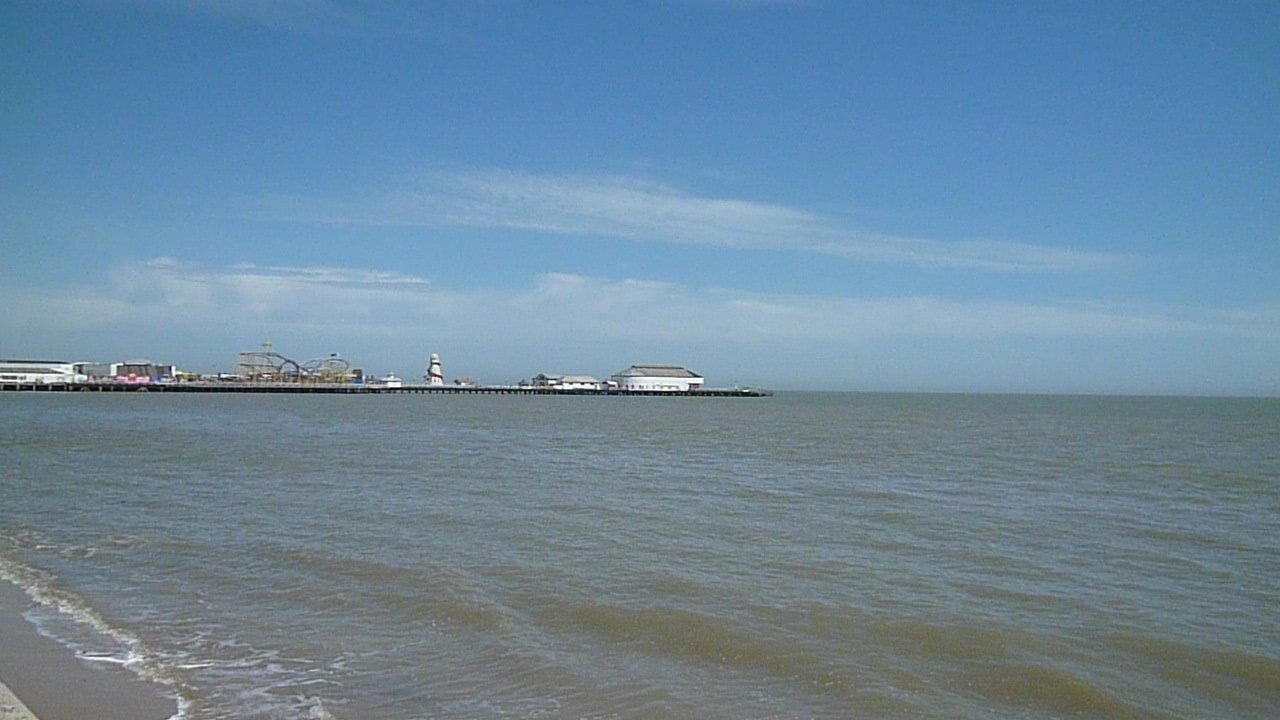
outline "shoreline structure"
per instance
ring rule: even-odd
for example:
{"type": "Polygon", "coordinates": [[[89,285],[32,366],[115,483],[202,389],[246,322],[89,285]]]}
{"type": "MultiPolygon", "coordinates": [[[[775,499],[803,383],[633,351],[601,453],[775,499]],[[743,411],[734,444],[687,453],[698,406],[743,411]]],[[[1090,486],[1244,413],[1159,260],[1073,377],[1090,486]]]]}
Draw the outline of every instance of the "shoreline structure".
{"type": "Polygon", "coordinates": [[[724,397],[765,397],[773,393],[753,387],[707,388],[703,376],[682,366],[657,364],[632,365],[602,382],[590,376],[540,374],[516,384],[483,385],[463,376],[446,385],[440,355],[431,353],[428,368],[422,383],[406,383],[393,373],[382,377],[369,376],[336,353],[301,363],[278,353],[268,339],[259,351],[239,353],[234,373],[201,374],[179,370],[176,366],[141,360],[112,363],[68,362],[60,360],[0,360],[0,391],[100,391],[223,392],[361,394],[412,393],[539,395],[630,395],[724,397]]]}
{"type": "Polygon", "coordinates": [[[574,389],[500,385],[450,385],[406,384],[397,386],[339,383],[255,383],[212,381],[198,381],[163,383],[92,382],[88,383],[23,383],[6,381],[0,384],[0,391],[39,392],[149,392],[204,393],[349,394],[374,394],[559,395],[635,397],[772,397],[772,391],[752,388],[702,388],[685,391],[656,390],[574,389]]]}

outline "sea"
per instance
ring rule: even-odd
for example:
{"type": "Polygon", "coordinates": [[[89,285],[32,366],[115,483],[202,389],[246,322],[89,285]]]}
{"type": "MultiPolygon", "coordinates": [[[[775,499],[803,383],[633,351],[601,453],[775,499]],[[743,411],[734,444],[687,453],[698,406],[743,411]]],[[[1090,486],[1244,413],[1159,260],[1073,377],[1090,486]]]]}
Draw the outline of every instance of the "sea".
{"type": "Polygon", "coordinates": [[[354,720],[534,718],[768,720],[819,718],[1274,718],[1280,715],[1280,399],[798,393],[755,398],[426,395],[213,395],[145,393],[5,393],[0,396],[0,576],[33,598],[26,618],[92,663],[123,664],[176,699],[178,720],[296,718],[354,720]]]}

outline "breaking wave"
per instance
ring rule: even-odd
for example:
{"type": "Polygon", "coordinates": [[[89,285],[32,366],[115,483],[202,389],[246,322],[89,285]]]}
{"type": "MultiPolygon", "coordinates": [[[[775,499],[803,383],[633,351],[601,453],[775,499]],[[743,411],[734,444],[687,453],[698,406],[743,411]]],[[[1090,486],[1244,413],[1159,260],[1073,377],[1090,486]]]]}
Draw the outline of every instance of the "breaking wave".
{"type": "Polygon", "coordinates": [[[21,590],[40,608],[54,615],[27,614],[41,633],[60,641],[86,661],[118,664],[145,680],[159,685],[177,704],[177,710],[170,720],[187,720],[190,703],[178,678],[173,676],[154,653],[135,635],[112,624],[78,595],[61,587],[56,576],[0,553],[0,580],[7,581],[21,590]],[[50,629],[51,624],[70,625],[81,639],[75,640],[50,629]]]}

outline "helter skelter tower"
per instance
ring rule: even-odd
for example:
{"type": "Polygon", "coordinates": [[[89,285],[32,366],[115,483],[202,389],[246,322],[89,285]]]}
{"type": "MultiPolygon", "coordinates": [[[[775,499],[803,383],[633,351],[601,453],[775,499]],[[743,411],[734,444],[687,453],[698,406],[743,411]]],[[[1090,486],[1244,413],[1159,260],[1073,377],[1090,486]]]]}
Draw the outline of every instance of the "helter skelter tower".
{"type": "Polygon", "coordinates": [[[426,378],[428,386],[444,386],[444,378],[441,361],[438,353],[431,353],[430,355],[426,378]]]}

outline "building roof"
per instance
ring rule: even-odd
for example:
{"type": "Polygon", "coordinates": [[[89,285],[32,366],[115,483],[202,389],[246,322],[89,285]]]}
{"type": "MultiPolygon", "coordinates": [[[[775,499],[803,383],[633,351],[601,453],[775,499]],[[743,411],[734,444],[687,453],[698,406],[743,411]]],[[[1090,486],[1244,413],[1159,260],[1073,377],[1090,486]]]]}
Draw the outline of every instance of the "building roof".
{"type": "Polygon", "coordinates": [[[634,365],[629,368],[614,375],[614,377],[665,377],[688,378],[699,378],[703,377],[681,366],[657,365],[634,365]]]}

